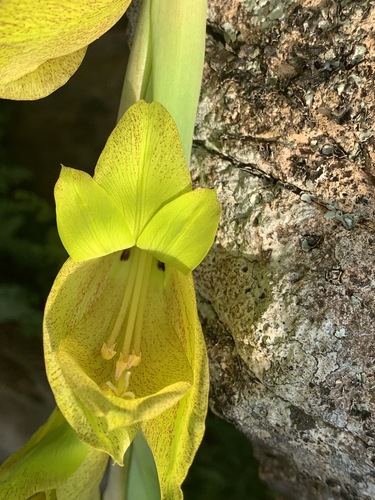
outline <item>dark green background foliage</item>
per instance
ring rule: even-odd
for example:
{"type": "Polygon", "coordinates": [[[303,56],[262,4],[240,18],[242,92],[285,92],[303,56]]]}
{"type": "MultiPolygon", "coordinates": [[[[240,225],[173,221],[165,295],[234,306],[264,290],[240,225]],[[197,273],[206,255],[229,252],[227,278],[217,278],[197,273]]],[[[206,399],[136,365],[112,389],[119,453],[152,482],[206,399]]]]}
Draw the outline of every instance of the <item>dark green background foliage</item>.
{"type": "Polygon", "coordinates": [[[33,176],[32,172],[22,167],[6,164],[4,157],[0,166],[0,224],[1,228],[0,251],[0,256],[2,267],[0,286],[0,323],[18,321],[23,334],[39,334],[41,330],[42,313],[45,300],[56,273],[66,257],[66,253],[59,240],[56,228],[54,210],[47,202],[31,191],[28,185],[33,176]]]}

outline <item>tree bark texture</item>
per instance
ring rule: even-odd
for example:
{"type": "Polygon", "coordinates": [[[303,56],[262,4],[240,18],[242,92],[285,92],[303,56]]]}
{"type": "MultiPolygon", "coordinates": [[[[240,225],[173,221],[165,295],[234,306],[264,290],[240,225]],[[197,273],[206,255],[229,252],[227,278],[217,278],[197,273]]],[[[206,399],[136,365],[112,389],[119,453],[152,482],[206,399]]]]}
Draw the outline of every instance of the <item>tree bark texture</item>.
{"type": "Polygon", "coordinates": [[[209,0],[206,64],[192,162],[192,176],[197,186],[216,187],[223,211],[217,239],[208,256],[195,272],[201,318],[209,349],[212,390],[210,408],[242,430],[252,442],[260,462],[261,475],[283,499],[375,499],[375,396],[374,392],[375,254],[374,207],[375,181],[375,144],[374,51],[375,1],[209,0]]]}

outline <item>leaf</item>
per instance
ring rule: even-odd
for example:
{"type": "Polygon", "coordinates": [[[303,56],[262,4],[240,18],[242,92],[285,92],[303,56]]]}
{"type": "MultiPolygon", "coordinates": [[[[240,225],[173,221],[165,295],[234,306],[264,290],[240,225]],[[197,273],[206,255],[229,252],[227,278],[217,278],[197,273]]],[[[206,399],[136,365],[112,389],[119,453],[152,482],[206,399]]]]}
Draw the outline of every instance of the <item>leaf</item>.
{"type": "Polygon", "coordinates": [[[129,460],[127,464],[128,468],[127,477],[127,485],[125,498],[141,500],[160,500],[160,490],[157,472],[151,450],[141,432],[139,432],[133,441],[130,450],[129,460]]]}
{"type": "Polygon", "coordinates": [[[93,448],[89,448],[88,452],[81,466],[62,484],[56,488],[56,496],[58,500],[73,500],[77,498],[80,500],[101,500],[100,484],[106,469],[109,457],[105,453],[99,452],[93,448]]]}
{"type": "Polygon", "coordinates": [[[0,497],[22,499],[27,498],[39,492],[56,489],[74,475],[74,479],[76,494],[87,482],[87,472],[81,476],[80,467],[89,468],[88,474],[92,475],[96,486],[102,477],[97,475],[99,470],[103,473],[107,457],[103,454],[94,450],[90,451],[89,447],[80,441],[73,430],[67,423],[58,409],[55,409],[49,419],[32,437],[26,445],[8,459],[0,468],[0,497]],[[90,457],[90,467],[85,461],[90,457]],[[91,459],[95,454],[95,460],[91,459]]]}
{"type": "Polygon", "coordinates": [[[134,439],[126,454],[123,467],[114,464],[110,469],[109,478],[105,492],[103,496],[103,500],[123,499],[126,500],[160,500],[160,490],[156,468],[152,453],[146,441],[141,432],[139,432],[134,439]]]}

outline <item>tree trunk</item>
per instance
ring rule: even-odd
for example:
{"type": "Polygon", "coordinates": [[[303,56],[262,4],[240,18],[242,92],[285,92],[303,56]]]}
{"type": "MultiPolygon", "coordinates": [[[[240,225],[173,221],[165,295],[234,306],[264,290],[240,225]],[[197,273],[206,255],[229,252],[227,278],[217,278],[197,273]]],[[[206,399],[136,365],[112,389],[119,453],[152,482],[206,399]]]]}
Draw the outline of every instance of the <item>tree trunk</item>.
{"type": "Polygon", "coordinates": [[[240,428],[253,443],[261,465],[261,475],[280,495],[290,499],[375,499],[374,465],[375,461],[374,332],[375,315],[374,146],[374,41],[375,7],[373,1],[209,0],[207,55],[191,173],[197,185],[216,187],[222,208],[222,218],[215,245],[195,274],[200,312],[210,355],[212,388],[211,409],[240,428]]]}

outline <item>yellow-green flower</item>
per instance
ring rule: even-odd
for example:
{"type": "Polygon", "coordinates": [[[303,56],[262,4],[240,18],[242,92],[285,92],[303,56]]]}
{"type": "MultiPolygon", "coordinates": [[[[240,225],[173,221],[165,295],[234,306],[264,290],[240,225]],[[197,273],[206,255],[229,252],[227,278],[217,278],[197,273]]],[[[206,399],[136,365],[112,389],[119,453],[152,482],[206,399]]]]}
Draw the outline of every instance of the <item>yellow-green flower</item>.
{"type": "Polygon", "coordinates": [[[162,105],[140,101],[128,110],[110,137],[96,167],[94,178],[85,173],[64,167],[55,189],[58,230],[63,243],[71,257],[57,276],[46,305],[44,325],[44,340],[47,374],[59,408],[82,441],[110,455],[121,465],[124,453],[137,432],[142,431],[154,455],[163,498],[179,498],[180,487],[203,434],[208,394],[208,373],[205,346],[198,318],[191,270],[201,262],[213,242],[220,212],[215,192],[207,189],[192,191],[190,179],[176,125],[162,105]]]}
{"type": "Polygon", "coordinates": [[[128,7],[131,0],[61,0],[57,2],[53,0],[1,0],[0,5],[0,97],[10,99],[36,99],[46,96],[64,84],[80,66],[88,45],[98,38],[116,23],[128,7]]]}
{"type": "Polygon", "coordinates": [[[0,466],[0,498],[23,500],[31,497],[38,498],[67,500],[69,498],[78,498],[82,500],[100,500],[99,486],[109,458],[105,453],[92,449],[78,439],[75,433],[58,410],[56,409],[45,424],[33,435],[26,445],[13,455],[0,466]]]}

